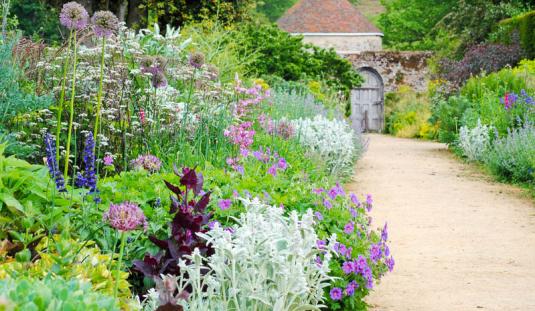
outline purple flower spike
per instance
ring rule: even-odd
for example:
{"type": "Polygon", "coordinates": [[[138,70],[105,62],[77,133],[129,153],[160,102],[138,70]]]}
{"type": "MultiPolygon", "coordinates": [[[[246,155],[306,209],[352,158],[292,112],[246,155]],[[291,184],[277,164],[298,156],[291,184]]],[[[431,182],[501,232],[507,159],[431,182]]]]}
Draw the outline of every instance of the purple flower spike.
{"type": "Polygon", "coordinates": [[[94,26],[94,32],[97,37],[109,37],[118,30],[119,26],[119,21],[117,17],[113,13],[109,11],[99,11],[94,14],[92,18],[92,22],[94,26]]]}
{"type": "Polygon", "coordinates": [[[82,30],[87,26],[88,22],[89,16],[87,12],[83,6],[76,2],[69,2],[64,4],[60,13],[60,24],[71,30],[82,30]]]}
{"type": "Polygon", "coordinates": [[[137,204],[132,203],[128,202],[124,202],[120,204],[111,204],[109,209],[103,216],[103,220],[108,222],[112,227],[118,230],[123,232],[130,231],[134,230],[141,226],[146,230],[148,226],[148,224],[144,214],[137,204]]]}

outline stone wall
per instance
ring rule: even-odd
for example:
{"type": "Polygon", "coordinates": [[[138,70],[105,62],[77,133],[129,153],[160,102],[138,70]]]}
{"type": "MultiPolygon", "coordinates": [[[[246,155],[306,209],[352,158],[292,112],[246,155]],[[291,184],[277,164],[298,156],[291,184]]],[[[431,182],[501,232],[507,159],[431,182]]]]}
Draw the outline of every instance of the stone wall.
{"type": "Polygon", "coordinates": [[[368,35],[362,34],[331,34],[327,35],[323,34],[304,34],[304,42],[313,44],[325,48],[334,48],[337,52],[342,54],[349,53],[356,53],[360,51],[378,51],[382,50],[382,36],[373,34],[368,35]]]}
{"type": "Polygon", "coordinates": [[[349,53],[351,54],[340,53],[352,63],[355,69],[366,67],[370,67],[376,70],[382,76],[384,84],[385,92],[391,92],[396,90],[399,85],[408,85],[418,92],[422,92],[426,91],[430,73],[427,64],[427,60],[432,56],[432,52],[406,52],[384,51],[366,51],[368,52],[349,53]]]}

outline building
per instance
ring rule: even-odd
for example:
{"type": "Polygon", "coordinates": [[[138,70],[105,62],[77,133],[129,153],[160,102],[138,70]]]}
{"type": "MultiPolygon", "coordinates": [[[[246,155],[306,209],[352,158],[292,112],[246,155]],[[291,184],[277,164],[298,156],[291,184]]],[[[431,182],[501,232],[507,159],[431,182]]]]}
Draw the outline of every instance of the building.
{"type": "Polygon", "coordinates": [[[300,0],[281,17],[277,22],[280,28],[292,34],[296,34],[303,35],[305,42],[326,48],[334,48],[339,54],[351,54],[364,51],[378,51],[382,50],[382,41],[383,33],[369,21],[347,0],[300,0]]]}

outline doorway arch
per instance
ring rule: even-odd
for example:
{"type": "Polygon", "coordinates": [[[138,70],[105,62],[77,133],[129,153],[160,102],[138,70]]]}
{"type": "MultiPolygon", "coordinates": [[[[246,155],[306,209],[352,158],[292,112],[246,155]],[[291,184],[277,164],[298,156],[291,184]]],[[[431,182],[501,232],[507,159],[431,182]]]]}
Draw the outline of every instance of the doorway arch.
{"type": "Polygon", "coordinates": [[[384,128],[384,84],[381,75],[374,69],[370,67],[363,67],[358,69],[358,71],[364,79],[364,83],[358,88],[351,90],[351,117],[354,127],[358,127],[362,132],[382,132],[384,128]]]}

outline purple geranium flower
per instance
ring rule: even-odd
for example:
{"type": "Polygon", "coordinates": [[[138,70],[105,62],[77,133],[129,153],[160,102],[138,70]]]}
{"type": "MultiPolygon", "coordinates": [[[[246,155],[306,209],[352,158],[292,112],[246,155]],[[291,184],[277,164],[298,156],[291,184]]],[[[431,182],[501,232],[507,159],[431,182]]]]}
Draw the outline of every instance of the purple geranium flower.
{"type": "Polygon", "coordinates": [[[230,208],[232,203],[230,199],[223,199],[218,202],[218,206],[219,206],[221,210],[226,210],[230,208]]]}
{"type": "Polygon", "coordinates": [[[354,272],[354,266],[353,262],[349,261],[347,261],[342,264],[342,269],[345,274],[352,274],[350,273],[354,272]]]}
{"type": "Polygon", "coordinates": [[[314,213],[316,217],[319,221],[323,220],[323,214],[322,216],[321,212],[317,211],[314,213]]]}
{"type": "Polygon", "coordinates": [[[385,224],[382,230],[381,235],[381,239],[384,243],[385,242],[388,240],[388,231],[387,224],[385,221],[385,224]]]}
{"type": "Polygon", "coordinates": [[[379,260],[380,260],[382,256],[382,252],[381,245],[379,244],[373,244],[370,248],[370,256],[371,260],[375,263],[379,260]]]}
{"type": "Polygon", "coordinates": [[[336,287],[332,289],[331,288],[330,295],[331,299],[337,301],[342,299],[342,294],[343,296],[342,289],[336,287]]]}
{"type": "Polygon", "coordinates": [[[352,222],[347,223],[344,227],[344,233],[348,234],[348,235],[353,233],[354,231],[354,223],[352,222]]]}
{"type": "Polygon", "coordinates": [[[331,203],[328,199],[324,199],[323,202],[324,207],[328,209],[331,209],[332,208],[332,204],[331,203]]]}
{"type": "Polygon", "coordinates": [[[355,291],[359,286],[357,282],[354,280],[353,280],[346,286],[345,293],[348,296],[353,296],[353,295],[355,291]]]}

